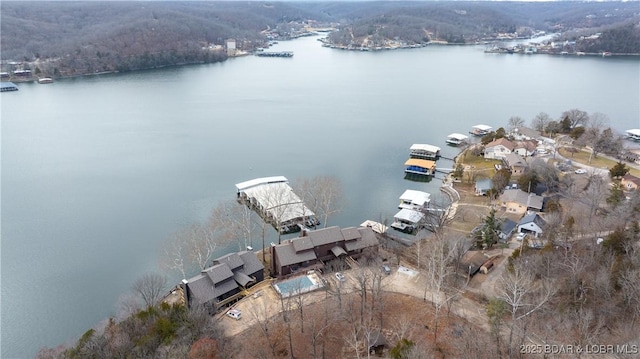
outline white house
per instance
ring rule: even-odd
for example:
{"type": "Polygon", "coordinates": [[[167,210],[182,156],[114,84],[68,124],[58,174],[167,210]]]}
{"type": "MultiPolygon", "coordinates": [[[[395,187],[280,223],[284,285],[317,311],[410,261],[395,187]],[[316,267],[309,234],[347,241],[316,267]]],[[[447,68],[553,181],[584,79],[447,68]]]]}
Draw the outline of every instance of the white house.
{"type": "Polygon", "coordinates": [[[537,141],[533,140],[527,140],[523,141],[520,141],[516,142],[513,152],[523,157],[526,157],[535,155],[537,146],[537,141]]]}
{"type": "Polygon", "coordinates": [[[512,153],[515,147],[513,143],[505,138],[502,138],[494,140],[485,146],[484,154],[484,158],[489,159],[505,159],[506,155],[512,153]]]}
{"type": "Polygon", "coordinates": [[[518,233],[526,233],[534,235],[536,238],[543,233],[543,229],[545,222],[537,213],[533,213],[523,217],[519,222],[517,228],[518,226],[518,233]]]}

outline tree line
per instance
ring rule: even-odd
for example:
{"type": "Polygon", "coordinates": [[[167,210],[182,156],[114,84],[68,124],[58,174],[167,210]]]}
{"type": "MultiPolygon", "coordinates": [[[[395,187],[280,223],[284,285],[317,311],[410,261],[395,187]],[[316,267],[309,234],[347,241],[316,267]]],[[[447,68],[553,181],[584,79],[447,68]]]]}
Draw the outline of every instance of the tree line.
{"type": "Polygon", "coordinates": [[[584,51],[594,50],[637,53],[638,28],[632,25],[634,20],[621,28],[611,28],[612,24],[637,19],[634,3],[581,3],[563,2],[550,4],[453,2],[435,3],[393,2],[321,3],[205,2],[22,2],[3,1],[0,5],[0,41],[4,71],[14,70],[5,65],[11,61],[27,64],[37,76],[63,76],[114,71],[127,71],[174,65],[223,61],[227,54],[209,50],[210,44],[223,45],[228,38],[237,39],[240,49],[249,50],[266,46],[268,39],[264,30],[274,31],[286,38],[288,30],[311,19],[321,23],[339,24],[339,30],[329,36],[334,43],[348,45],[356,39],[370,35],[373,43],[382,43],[386,40],[397,39],[410,44],[425,43],[431,40],[443,40],[453,43],[471,43],[503,33],[519,33],[522,37],[531,34],[533,29],[548,31],[562,31],[576,29],[601,29],[607,25],[612,30],[604,31],[599,40],[585,45],[584,51]]]}

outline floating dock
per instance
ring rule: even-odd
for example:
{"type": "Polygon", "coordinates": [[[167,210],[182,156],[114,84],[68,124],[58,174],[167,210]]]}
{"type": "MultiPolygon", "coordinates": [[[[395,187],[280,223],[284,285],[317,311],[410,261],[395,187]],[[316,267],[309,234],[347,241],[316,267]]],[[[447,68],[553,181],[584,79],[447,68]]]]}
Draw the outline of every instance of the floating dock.
{"type": "Polygon", "coordinates": [[[291,51],[271,52],[266,52],[262,51],[264,52],[256,52],[255,55],[261,57],[285,57],[283,58],[293,57],[293,52],[291,51]]]}
{"type": "Polygon", "coordinates": [[[18,87],[12,82],[1,82],[0,85],[0,92],[18,91],[18,87]]]}

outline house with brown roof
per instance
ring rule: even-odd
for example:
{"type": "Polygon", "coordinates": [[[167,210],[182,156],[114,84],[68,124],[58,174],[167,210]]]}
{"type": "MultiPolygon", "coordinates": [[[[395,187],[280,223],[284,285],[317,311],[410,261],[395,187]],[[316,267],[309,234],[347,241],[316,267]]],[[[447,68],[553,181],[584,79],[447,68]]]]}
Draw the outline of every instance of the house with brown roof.
{"type": "Polygon", "coordinates": [[[495,140],[491,142],[485,146],[484,154],[484,158],[489,159],[504,159],[506,155],[512,153],[515,147],[514,143],[513,143],[505,138],[501,138],[495,140]]]}
{"type": "Polygon", "coordinates": [[[623,186],[624,190],[631,191],[637,190],[640,186],[640,178],[639,178],[628,173],[626,175],[622,177],[621,182],[622,187],[623,186]]]}
{"type": "Polygon", "coordinates": [[[519,189],[506,189],[500,198],[501,207],[505,208],[505,212],[516,214],[524,214],[527,210],[541,211],[543,206],[543,197],[535,194],[536,193],[527,193],[519,189]]]}
{"type": "Polygon", "coordinates": [[[284,242],[280,245],[272,245],[273,271],[276,276],[285,276],[296,272],[324,266],[324,262],[348,256],[356,259],[368,250],[377,251],[378,245],[378,240],[373,230],[368,227],[351,227],[343,229],[335,226],[311,231],[303,231],[301,236],[284,242]]]}

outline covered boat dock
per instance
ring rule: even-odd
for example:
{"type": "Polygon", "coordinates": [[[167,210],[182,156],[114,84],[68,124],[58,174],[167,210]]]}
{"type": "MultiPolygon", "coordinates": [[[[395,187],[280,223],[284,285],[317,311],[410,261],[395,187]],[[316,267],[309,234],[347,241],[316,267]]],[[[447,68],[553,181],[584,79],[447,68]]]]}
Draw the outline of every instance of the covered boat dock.
{"type": "Polygon", "coordinates": [[[429,160],[411,158],[405,162],[406,170],[405,168],[405,173],[412,174],[417,174],[426,176],[430,176],[434,174],[436,169],[435,161],[429,160]]]}
{"type": "Polygon", "coordinates": [[[475,136],[483,136],[489,133],[492,129],[492,127],[487,125],[481,124],[472,127],[472,129],[469,133],[475,136]]]}
{"type": "Polygon", "coordinates": [[[402,232],[411,233],[418,228],[420,224],[423,220],[426,214],[415,210],[403,208],[399,212],[394,215],[394,221],[391,225],[391,227],[402,232]]]}
{"type": "Polygon", "coordinates": [[[441,148],[439,147],[427,144],[413,144],[410,148],[410,158],[424,159],[435,160],[440,157],[440,152],[441,148]]]}
{"type": "Polygon", "coordinates": [[[284,176],[274,176],[254,179],[236,184],[237,192],[237,200],[241,203],[246,205],[260,215],[264,221],[271,224],[275,229],[281,233],[289,233],[299,231],[301,226],[317,226],[319,223],[314,212],[309,209],[295,193],[284,176]]]}
{"type": "Polygon", "coordinates": [[[626,137],[635,141],[640,141],[640,129],[630,129],[625,132],[626,137]]]}
{"type": "Polygon", "coordinates": [[[417,210],[425,209],[429,207],[430,199],[430,194],[426,192],[407,189],[400,197],[400,203],[398,208],[403,209],[403,208],[417,210]]]}
{"type": "Polygon", "coordinates": [[[446,141],[447,144],[454,146],[458,146],[464,144],[468,141],[468,136],[458,133],[453,133],[449,135],[448,134],[446,141]]]}

